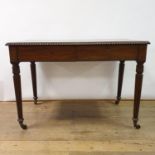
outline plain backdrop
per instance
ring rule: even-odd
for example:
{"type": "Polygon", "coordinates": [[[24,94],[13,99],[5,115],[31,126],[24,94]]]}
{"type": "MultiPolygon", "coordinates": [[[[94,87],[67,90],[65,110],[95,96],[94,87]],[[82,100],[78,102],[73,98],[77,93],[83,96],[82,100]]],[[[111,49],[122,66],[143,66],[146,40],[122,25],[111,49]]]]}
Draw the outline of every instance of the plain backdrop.
{"type": "MultiPolygon", "coordinates": [[[[12,79],[12,72],[9,57],[8,49],[5,45],[6,42],[15,41],[38,41],[42,40],[55,41],[94,41],[106,39],[122,39],[145,40],[149,40],[151,44],[148,49],[147,61],[145,65],[145,74],[143,84],[142,99],[155,99],[155,93],[154,89],[155,85],[155,0],[0,0],[0,100],[3,101],[14,100],[14,91],[12,79]]],[[[109,99],[115,98],[117,90],[118,62],[58,62],[56,63],[37,63],[38,87],[38,95],[40,99],[109,99]]],[[[132,99],[134,94],[134,88],[135,72],[136,62],[126,62],[122,98],[128,99],[132,99]]],[[[30,67],[29,63],[21,63],[22,83],[23,99],[32,99],[32,91],[30,71],[30,67]]]]}

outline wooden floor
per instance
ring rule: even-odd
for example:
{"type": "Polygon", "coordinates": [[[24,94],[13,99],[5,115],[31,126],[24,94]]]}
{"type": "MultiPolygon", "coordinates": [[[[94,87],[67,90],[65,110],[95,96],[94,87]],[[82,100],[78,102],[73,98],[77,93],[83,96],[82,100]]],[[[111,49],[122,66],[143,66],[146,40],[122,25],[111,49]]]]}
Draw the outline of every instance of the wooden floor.
{"type": "Polygon", "coordinates": [[[57,155],[127,155],[133,155],[137,154],[142,155],[148,154],[151,155],[155,155],[155,101],[142,101],[140,112],[140,123],[142,127],[139,131],[133,128],[132,120],[132,108],[133,106],[132,101],[122,101],[119,106],[115,105],[113,101],[97,101],[47,101],[41,102],[37,105],[35,105],[31,102],[24,102],[24,112],[25,122],[29,128],[25,131],[21,129],[16,121],[16,106],[14,102],[0,102],[0,155],[50,155],[48,154],[57,155]]]}

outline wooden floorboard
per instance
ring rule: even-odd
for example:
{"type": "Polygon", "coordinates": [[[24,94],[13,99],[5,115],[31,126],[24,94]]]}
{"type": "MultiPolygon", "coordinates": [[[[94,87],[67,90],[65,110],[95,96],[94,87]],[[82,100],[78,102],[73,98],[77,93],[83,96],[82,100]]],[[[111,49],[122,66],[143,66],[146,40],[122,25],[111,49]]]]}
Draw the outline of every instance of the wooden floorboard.
{"type": "Polygon", "coordinates": [[[29,154],[46,155],[50,154],[57,155],[99,155],[103,154],[115,155],[119,154],[120,155],[146,154],[153,155],[155,154],[155,101],[142,101],[140,112],[140,123],[142,127],[140,130],[133,129],[132,119],[133,101],[122,101],[119,106],[115,105],[113,101],[85,101],[72,100],[68,101],[43,101],[36,105],[31,102],[23,102],[25,123],[30,127],[25,131],[20,128],[16,120],[16,106],[14,102],[0,102],[0,155],[10,155],[18,154],[22,155],[29,154]]]}

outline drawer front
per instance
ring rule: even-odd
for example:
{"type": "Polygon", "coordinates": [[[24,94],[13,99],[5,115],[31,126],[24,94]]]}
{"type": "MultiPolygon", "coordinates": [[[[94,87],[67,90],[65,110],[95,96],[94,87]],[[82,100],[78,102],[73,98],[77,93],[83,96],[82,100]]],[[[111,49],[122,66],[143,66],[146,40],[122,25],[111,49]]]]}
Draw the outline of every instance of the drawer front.
{"type": "Polygon", "coordinates": [[[123,45],[125,46],[82,46],[78,47],[77,52],[77,59],[80,61],[94,61],[111,60],[136,60],[138,55],[138,48],[135,46],[127,46],[123,45]]]}
{"type": "Polygon", "coordinates": [[[75,48],[72,46],[33,46],[29,47],[23,46],[18,48],[18,60],[21,61],[66,61],[70,60],[71,61],[75,61],[76,59],[76,55],[75,48]]]}

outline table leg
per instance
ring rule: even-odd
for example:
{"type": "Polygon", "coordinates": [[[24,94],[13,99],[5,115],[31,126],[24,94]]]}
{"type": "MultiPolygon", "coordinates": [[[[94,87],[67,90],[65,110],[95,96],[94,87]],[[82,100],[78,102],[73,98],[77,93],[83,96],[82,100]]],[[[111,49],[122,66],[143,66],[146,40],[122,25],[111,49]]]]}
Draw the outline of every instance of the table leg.
{"type": "Polygon", "coordinates": [[[137,64],[136,71],[135,86],[134,102],[133,117],[133,123],[135,128],[138,129],[140,128],[140,126],[138,123],[137,125],[138,121],[139,108],[140,104],[141,94],[142,87],[143,75],[144,65],[143,67],[144,62],[138,61],[137,64]]]}
{"type": "Polygon", "coordinates": [[[35,62],[31,62],[31,71],[32,83],[33,91],[33,95],[34,103],[37,104],[37,98],[38,100],[37,93],[37,84],[36,71],[36,66],[35,62]]]}
{"type": "Polygon", "coordinates": [[[118,82],[118,87],[117,94],[117,98],[115,104],[119,104],[119,103],[121,99],[122,86],[123,82],[124,70],[125,65],[125,61],[123,60],[124,61],[120,61],[119,68],[118,82]]]}
{"type": "Polygon", "coordinates": [[[20,71],[19,62],[14,62],[16,63],[12,63],[13,76],[14,84],[15,94],[16,98],[16,102],[18,115],[18,119],[19,125],[20,125],[22,129],[27,129],[27,127],[24,123],[23,125],[24,118],[23,117],[22,102],[22,98],[21,85],[20,71]]]}

